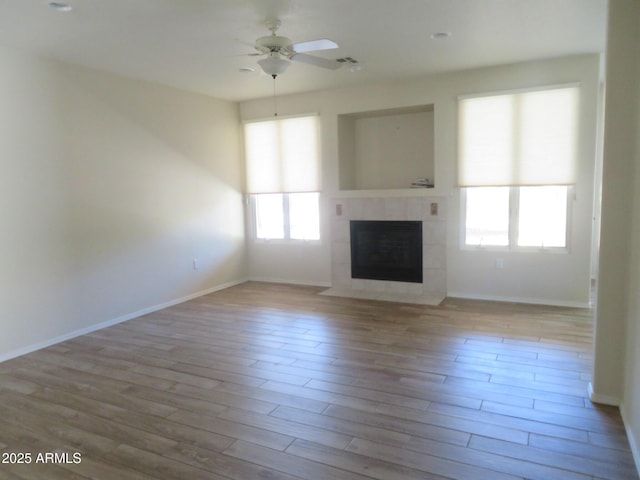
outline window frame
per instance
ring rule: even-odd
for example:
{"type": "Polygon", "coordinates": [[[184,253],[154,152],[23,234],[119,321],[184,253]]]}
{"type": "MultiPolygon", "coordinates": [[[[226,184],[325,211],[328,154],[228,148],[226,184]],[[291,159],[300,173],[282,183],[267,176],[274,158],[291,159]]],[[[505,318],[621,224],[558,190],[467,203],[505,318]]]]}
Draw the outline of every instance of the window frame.
{"type": "MultiPolygon", "coordinates": [[[[518,245],[519,214],[519,203],[520,188],[527,186],[501,186],[500,188],[509,188],[509,210],[508,241],[508,245],[475,245],[466,243],[466,228],[467,194],[468,189],[473,188],[492,188],[490,187],[460,187],[461,194],[460,235],[460,250],[475,251],[512,252],[527,253],[542,253],[569,254],[571,250],[571,242],[572,208],[573,200],[575,200],[575,185],[564,185],[566,188],[566,215],[565,238],[565,246],[561,247],[553,246],[522,246],[518,245]]],[[[553,186],[551,185],[541,185],[537,187],[553,186]]]]}

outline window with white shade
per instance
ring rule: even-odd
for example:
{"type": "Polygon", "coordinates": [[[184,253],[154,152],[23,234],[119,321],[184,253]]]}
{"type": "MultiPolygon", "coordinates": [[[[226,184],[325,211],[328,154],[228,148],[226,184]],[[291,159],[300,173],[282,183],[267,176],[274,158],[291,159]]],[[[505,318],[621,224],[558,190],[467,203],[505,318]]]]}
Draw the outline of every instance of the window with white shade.
{"type": "Polygon", "coordinates": [[[464,245],[478,247],[556,249],[566,249],[568,243],[569,207],[569,188],[576,183],[578,110],[579,90],[577,86],[561,87],[459,98],[458,183],[463,192],[464,245]]]}
{"type": "Polygon", "coordinates": [[[319,240],[319,212],[320,168],[318,138],[318,117],[314,115],[245,123],[245,144],[247,187],[251,200],[256,238],[266,240],[319,240]]]}

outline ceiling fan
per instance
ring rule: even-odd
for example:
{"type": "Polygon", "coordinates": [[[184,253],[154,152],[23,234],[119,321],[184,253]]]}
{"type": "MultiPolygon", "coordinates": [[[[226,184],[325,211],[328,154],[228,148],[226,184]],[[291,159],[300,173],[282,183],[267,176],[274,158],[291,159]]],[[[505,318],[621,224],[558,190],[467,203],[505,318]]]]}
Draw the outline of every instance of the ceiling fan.
{"type": "Polygon", "coordinates": [[[252,55],[266,55],[266,57],[257,62],[263,71],[274,78],[286,71],[292,61],[304,63],[328,69],[337,69],[341,66],[340,62],[310,55],[307,52],[326,50],[338,48],[338,44],[332,40],[326,39],[313,40],[294,44],[289,38],[283,36],[277,35],[277,30],[281,24],[280,20],[270,20],[266,22],[267,28],[271,31],[271,35],[264,36],[257,39],[255,43],[255,49],[258,52],[252,55]]]}

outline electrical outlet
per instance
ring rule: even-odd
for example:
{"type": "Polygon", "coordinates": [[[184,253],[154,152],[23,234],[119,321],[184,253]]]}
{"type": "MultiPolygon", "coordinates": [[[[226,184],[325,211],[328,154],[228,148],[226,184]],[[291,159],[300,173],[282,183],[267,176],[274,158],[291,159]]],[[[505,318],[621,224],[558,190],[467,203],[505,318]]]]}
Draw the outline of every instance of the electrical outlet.
{"type": "Polygon", "coordinates": [[[430,212],[431,216],[437,216],[438,214],[438,203],[434,202],[430,204],[430,212]]]}
{"type": "Polygon", "coordinates": [[[336,209],[336,216],[342,216],[343,211],[343,207],[342,204],[336,204],[335,211],[336,209]]]}
{"type": "Polygon", "coordinates": [[[194,258],[192,262],[193,270],[199,270],[200,268],[200,260],[196,258],[194,258]]]}

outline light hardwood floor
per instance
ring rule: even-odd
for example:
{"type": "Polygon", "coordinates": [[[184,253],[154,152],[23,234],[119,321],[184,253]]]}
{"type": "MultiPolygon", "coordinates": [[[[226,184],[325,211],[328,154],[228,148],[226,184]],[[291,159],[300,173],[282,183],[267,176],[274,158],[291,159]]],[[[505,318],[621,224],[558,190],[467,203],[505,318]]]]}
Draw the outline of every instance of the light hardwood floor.
{"type": "Polygon", "coordinates": [[[283,479],[424,479],[505,480],[509,479],[570,480],[597,479],[626,480],[638,478],[618,410],[591,404],[586,396],[592,363],[592,316],[589,310],[450,300],[437,308],[320,296],[318,288],[246,283],[0,364],[0,447],[6,460],[16,459],[7,452],[32,454],[31,464],[0,463],[0,478],[33,479],[283,479]],[[80,463],[36,463],[38,453],[48,452],[82,454],[80,463]]]}

